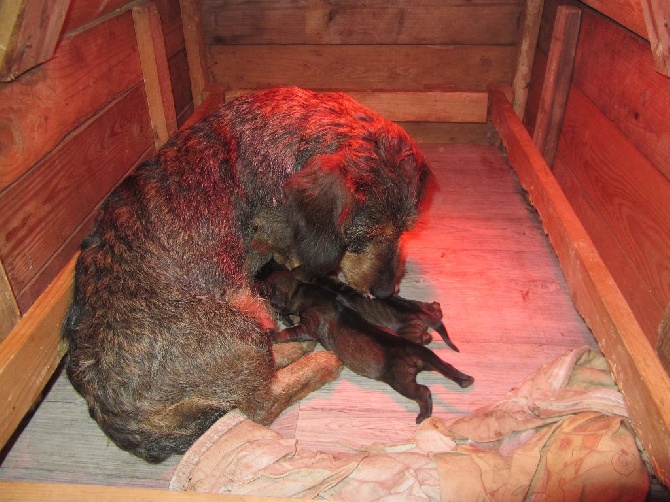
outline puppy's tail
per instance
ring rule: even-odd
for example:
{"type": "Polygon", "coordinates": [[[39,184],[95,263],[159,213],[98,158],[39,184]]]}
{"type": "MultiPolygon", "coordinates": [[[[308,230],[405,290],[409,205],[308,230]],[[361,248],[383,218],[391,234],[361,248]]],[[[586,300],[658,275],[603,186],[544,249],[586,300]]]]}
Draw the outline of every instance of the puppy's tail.
{"type": "Polygon", "coordinates": [[[457,383],[462,389],[470,386],[475,382],[473,377],[462,372],[450,364],[444,361],[429,349],[421,345],[417,345],[417,350],[419,350],[421,362],[424,363],[418,366],[423,370],[435,371],[440,373],[447,378],[457,383]]]}

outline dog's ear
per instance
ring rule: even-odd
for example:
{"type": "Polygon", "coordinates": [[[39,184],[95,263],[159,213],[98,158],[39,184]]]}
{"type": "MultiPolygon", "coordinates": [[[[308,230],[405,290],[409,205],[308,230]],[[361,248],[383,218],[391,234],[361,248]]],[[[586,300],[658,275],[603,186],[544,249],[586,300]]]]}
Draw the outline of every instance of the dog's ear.
{"type": "Polygon", "coordinates": [[[302,170],[292,175],[284,186],[284,196],[289,220],[293,233],[293,246],[302,266],[311,273],[326,274],[336,269],[345,250],[343,230],[351,215],[355,201],[353,190],[348,184],[341,168],[342,158],[339,154],[324,154],[312,158],[302,170]]]}

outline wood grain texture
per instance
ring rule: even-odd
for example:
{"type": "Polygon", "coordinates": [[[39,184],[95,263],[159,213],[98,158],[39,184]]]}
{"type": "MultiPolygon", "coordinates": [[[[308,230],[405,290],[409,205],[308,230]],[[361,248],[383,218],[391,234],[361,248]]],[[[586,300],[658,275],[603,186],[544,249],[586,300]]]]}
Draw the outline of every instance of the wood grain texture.
{"type": "Polygon", "coordinates": [[[655,67],[658,72],[666,76],[670,76],[670,5],[666,2],[658,0],[641,0],[642,8],[655,67]]]}
{"type": "Polygon", "coordinates": [[[434,90],[465,89],[472,91],[482,91],[490,81],[511,83],[515,48],[504,46],[426,46],[422,45],[380,46],[349,45],[345,46],[319,45],[239,45],[235,46],[209,46],[209,61],[213,82],[224,84],[230,89],[249,89],[289,85],[318,89],[434,90]]]}
{"type": "Polygon", "coordinates": [[[193,101],[196,107],[200,105],[204,98],[204,91],[206,86],[209,82],[207,53],[204,41],[203,20],[202,8],[199,0],[180,0],[179,2],[184,33],[187,56],[193,101]]]}
{"type": "Polygon", "coordinates": [[[533,140],[549,166],[552,166],[559,138],[574,66],[574,58],[580,26],[581,10],[575,7],[560,6],[557,11],[545,76],[543,80],[543,87],[538,108],[537,119],[533,134],[533,140]]]}
{"type": "Polygon", "coordinates": [[[193,103],[191,91],[188,65],[186,53],[185,49],[182,49],[169,59],[169,65],[170,79],[173,92],[175,110],[177,117],[178,128],[182,125],[184,120],[193,112],[193,103]]]}
{"type": "Polygon", "coordinates": [[[544,79],[546,75],[547,55],[539,46],[536,51],[531,74],[531,80],[528,93],[526,108],[524,115],[523,122],[530,134],[532,135],[535,129],[537,122],[537,116],[539,112],[539,104],[542,97],[542,90],[544,86],[544,79]]]}
{"type": "Polygon", "coordinates": [[[555,162],[552,171],[556,179],[598,250],[599,255],[607,266],[644,332],[651,341],[656,339],[658,328],[658,322],[662,315],[663,309],[648,286],[640,276],[639,272],[634,263],[618,244],[612,240],[612,229],[600,212],[600,208],[596,206],[596,201],[589,196],[582,186],[580,182],[559,152],[555,158],[555,162]]]}
{"type": "MultiPolygon", "coordinates": [[[[401,294],[411,298],[441,302],[445,324],[461,352],[451,352],[439,338],[429,346],[445,359],[476,378],[474,386],[464,390],[437,374],[421,373],[419,381],[430,386],[434,401],[434,415],[448,420],[500,399],[542,364],[552,361],[571,349],[587,345],[595,347],[595,340],[572,305],[563,276],[534,210],[525,201],[507,162],[495,146],[439,144],[422,146],[438,185],[428,208],[415,229],[404,236],[402,244],[407,257],[406,273],[401,283],[401,294]]],[[[85,403],[62,374],[57,380],[0,467],[0,479],[27,480],[166,488],[179,457],[172,457],[164,464],[150,465],[118,449],[104,435],[88,415],[85,403]]],[[[346,452],[346,445],[396,444],[413,439],[417,406],[382,383],[363,378],[347,370],[337,379],[284,412],[271,427],[288,439],[297,439],[299,447],[346,452]]],[[[213,107],[220,95],[211,94],[213,107]]]]}
{"type": "Polygon", "coordinates": [[[148,109],[151,120],[155,146],[157,150],[177,131],[177,119],[163,32],[160,16],[158,9],[154,3],[145,1],[133,6],[132,12],[148,105],[148,109]]]}
{"type": "Polygon", "coordinates": [[[40,0],[36,1],[20,0],[5,0],[0,7],[0,81],[9,81],[13,80],[23,73],[46,61],[52,57],[70,4],[70,0],[40,0]]]}
{"type": "MultiPolygon", "coordinates": [[[[22,292],[67,240],[93,209],[143,155],[153,141],[143,86],[138,85],[122,99],[104,109],[91,121],[70,135],[63,145],[45,158],[33,169],[0,195],[0,241],[8,277],[19,298],[19,304],[23,311],[42,293],[33,289],[29,298],[23,297],[22,292]]],[[[54,274],[40,281],[45,286],[54,278],[54,274]]],[[[52,273],[56,273],[64,264],[68,255],[52,273]]]]}
{"type": "MultiPolygon", "coordinates": [[[[177,52],[183,50],[185,46],[185,33],[182,24],[181,12],[179,2],[172,0],[149,0],[157,6],[160,17],[162,27],[165,46],[165,51],[168,58],[172,58],[177,52]]],[[[129,5],[134,5],[135,2],[129,2],[129,5]]]]}
{"type": "MultiPolygon", "coordinates": [[[[603,220],[603,228],[610,236],[602,245],[616,248],[605,252],[613,254],[618,246],[637,274],[631,277],[621,277],[622,282],[633,281],[642,283],[661,308],[670,302],[670,183],[589,100],[580,90],[574,87],[570,93],[559,147],[562,157],[572,171],[603,220]]],[[[657,343],[657,331],[656,327],[646,333],[652,346],[657,343]]],[[[661,319],[656,316],[650,320],[657,327],[661,319]]],[[[645,311],[637,313],[642,317],[651,315],[652,311],[645,311]]]]}
{"type": "Polygon", "coordinates": [[[475,145],[493,145],[499,143],[499,139],[495,130],[489,122],[481,124],[475,123],[451,123],[417,122],[400,122],[399,125],[404,128],[415,141],[426,144],[465,143],[475,145]]]}
{"type": "MultiPolygon", "coordinates": [[[[382,91],[343,91],[349,96],[390,120],[398,122],[440,122],[463,123],[485,123],[487,118],[488,95],[484,92],[463,92],[455,91],[449,92],[423,91],[408,92],[398,91],[394,92],[382,91]]],[[[247,89],[225,92],[226,102],[251,91],[247,89]]]]}
{"type": "Polygon", "coordinates": [[[127,6],[129,0],[109,0],[102,2],[91,0],[71,0],[71,4],[63,28],[63,34],[68,34],[74,31],[79,30],[95,21],[127,6]]]}
{"type": "MultiPolygon", "coordinates": [[[[5,501],[55,502],[59,501],[76,502],[87,502],[94,500],[101,502],[115,502],[121,500],[125,502],[268,502],[267,497],[232,495],[206,494],[190,492],[170,492],[166,490],[154,490],[138,488],[131,488],[72,485],[61,483],[0,482],[0,500],[5,501]]],[[[295,499],[273,498],[272,500],[280,502],[298,502],[305,499],[295,499]]]]}
{"type": "MultiPolygon", "coordinates": [[[[71,5],[63,30],[65,36],[91,28],[94,24],[103,23],[110,19],[124,14],[131,9],[136,2],[129,0],[107,0],[103,2],[92,0],[72,0],[71,5]]],[[[182,31],[179,4],[171,0],[152,0],[153,4],[157,6],[162,22],[167,56],[171,57],[184,46],[184,37],[182,31]]]]}
{"type": "MultiPolygon", "coordinates": [[[[514,108],[518,116],[523,119],[527,102],[528,88],[530,81],[534,56],[536,50],[543,10],[544,0],[526,0],[520,31],[521,33],[517,53],[515,72],[512,84],[513,100],[514,108]]],[[[496,82],[494,79],[488,82],[496,82]]]]}
{"type": "Polygon", "coordinates": [[[58,365],[66,349],[60,338],[60,328],[64,313],[72,297],[72,277],[74,269],[74,258],[64,268],[45,293],[32,308],[17,324],[6,339],[0,345],[0,402],[4,403],[0,410],[0,447],[4,446],[25,415],[36,402],[44,387],[58,365]]]}
{"type": "Polygon", "coordinates": [[[325,0],[281,2],[263,0],[250,3],[243,0],[203,0],[205,41],[207,45],[246,44],[290,44],[294,45],[317,44],[373,44],[515,45],[517,37],[517,28],[522,2],[518,0],[505,1],[498,3],[474,0],[470,2],[452,1],[437,2],[433,0],[397,1],[372,1],[360,2],[352,0],[330,2],[325,0]]]}
{"type": "Polygon", "coordinates": [[[572,294],[573,302],[593,331],[608,362],[616,382],[622,391],[632,423],[658,477],[666,485],[670,483],[670,378],[663,367],[588,235],[528,134],[499,87],[493,87],[492,94],[491,116],[507,149],[509,161],[538,211],[553,247],[556,252],[572,294]]]}
{"type": "Polygon", "coordinates": [[[1,261],[0,262],[0,342],[5,338],[17,322],[19,320],[20,314],[17,302],[1,261]]]}
{"type": "Polygon", "coordinates": [[[654,70],[648,44],[598,14],[584,12],[580,40],[577,51],[573,81],[598,107],[670,181],[670,84],[670,79],[654,70]]]}
{"type": "Polygon", "coordinates": [[[665,369],[670,375],[670,303],[666,310],[661,323],[658,328],[659,334],[659,339],[656,348],[659,358],[665,369]]]}
{"type": "Polygon", "coordinates": [[[52,60],[24,75],[11,84],[0,87],[0,190],[11,184],[54,148],[75,128],[117,96],[142,79],[131,15],[129,13],[109,20],[90,29],[62,40],[56,56],[52,60]]]}
{"type": "Polygon", "coordinates": [[[641,0],[581,0],[587,5],[600,12],[643,38],[647,38],[647,31],[642,10],[641,0]]]}

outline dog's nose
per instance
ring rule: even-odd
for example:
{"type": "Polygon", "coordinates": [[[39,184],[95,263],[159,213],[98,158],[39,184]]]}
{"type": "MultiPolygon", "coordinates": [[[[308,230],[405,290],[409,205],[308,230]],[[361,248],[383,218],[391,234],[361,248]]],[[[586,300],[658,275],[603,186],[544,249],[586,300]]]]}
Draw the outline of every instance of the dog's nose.
{"type": "Polygon", "coordinates": [[[372,295],[378,298],[384,299],[389,297],[396,293],[398,288],[395,283],[391,283],[372,287],[370,291],[372,295]]]}

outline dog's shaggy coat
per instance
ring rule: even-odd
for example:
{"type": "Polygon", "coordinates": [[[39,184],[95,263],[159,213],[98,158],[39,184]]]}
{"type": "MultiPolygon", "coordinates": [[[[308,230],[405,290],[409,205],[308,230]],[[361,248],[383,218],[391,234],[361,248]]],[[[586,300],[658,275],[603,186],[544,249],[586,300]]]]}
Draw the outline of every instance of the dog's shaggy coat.
{"type": "Polygon", "coordinates": [[[63,335],[70,345],[66,371],[75,388],[85,397],[92,417],[118,446],[154,463],[185,449],[218,418],[235,407],[260,423],[271,423],[285,407],[337,375],[342,364],[329,352],[310,353],[280,370],[274,356],[270,334],[275,328],[270,311],[254,290],[253,275],[272,258],[318,275],[340,270],[354,289],[384,298],[395,292],[399,278],[399,236],[414,223],[430,172],[421,154],[403,130],[340,93],[317,94],[296,88],[282,88],[247,95],[230,102],[190,129],[181,132],[119,185],[105,201],[82,248],[76,267],[74,299],[65,319],[63,335]]]}

